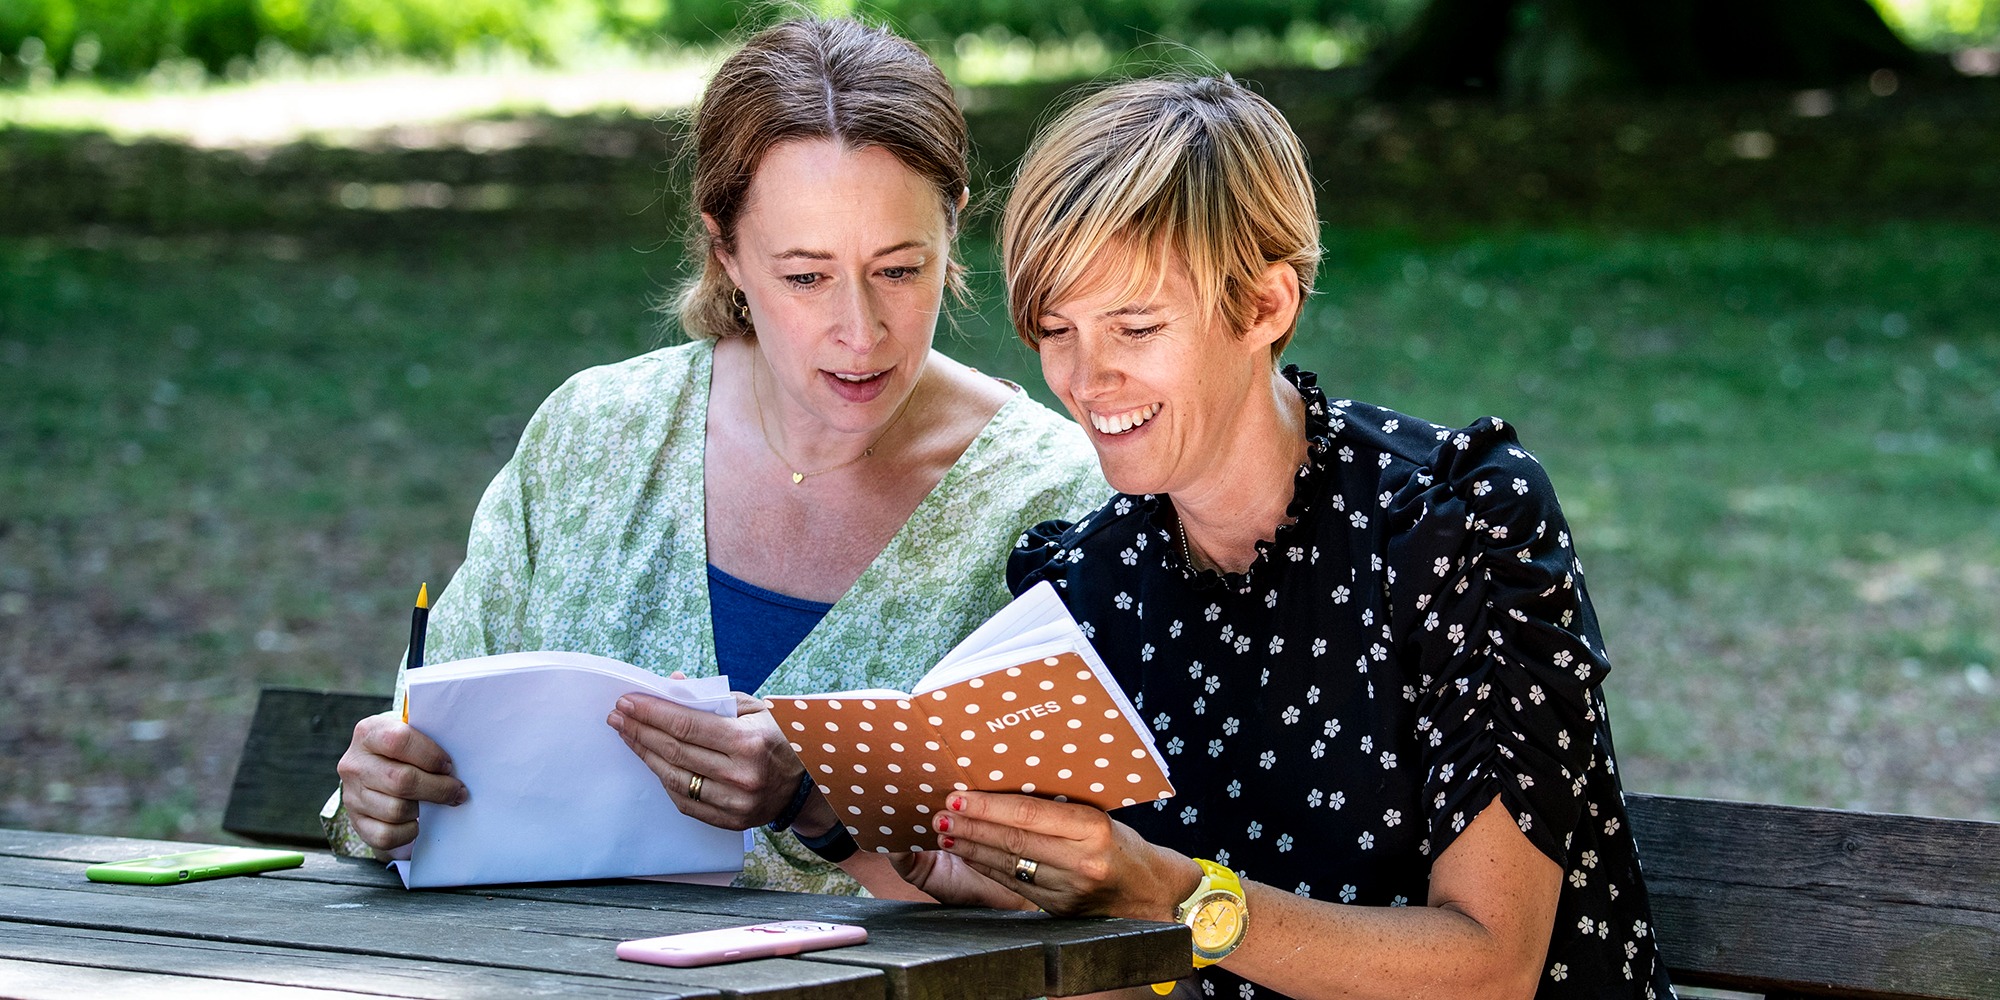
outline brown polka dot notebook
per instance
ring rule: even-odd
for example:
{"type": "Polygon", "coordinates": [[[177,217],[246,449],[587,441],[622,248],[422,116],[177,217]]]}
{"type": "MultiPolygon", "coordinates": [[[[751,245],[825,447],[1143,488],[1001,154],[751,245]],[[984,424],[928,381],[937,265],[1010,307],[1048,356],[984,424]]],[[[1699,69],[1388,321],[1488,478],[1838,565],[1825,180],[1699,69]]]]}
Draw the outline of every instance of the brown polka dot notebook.
{"type": "Polygon", "coordinates": [[[879,851],[928,850],[938,846],[930,821],[950,791],[968,789],[1026,793],[1110,809],[1171,796],[1175,792],[1149,732],[1052,589],[1044,582],[1015,600],[949,654],[908,693],[883,690],[772,697],[774,715],[791,744],[862,847],[879,851]]]}

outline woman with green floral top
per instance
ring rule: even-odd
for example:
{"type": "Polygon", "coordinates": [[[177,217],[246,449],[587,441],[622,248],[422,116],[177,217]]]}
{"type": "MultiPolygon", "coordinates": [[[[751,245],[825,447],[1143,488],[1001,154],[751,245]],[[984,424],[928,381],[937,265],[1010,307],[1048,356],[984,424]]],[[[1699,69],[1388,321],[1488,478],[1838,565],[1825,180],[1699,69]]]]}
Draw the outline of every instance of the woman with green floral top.
{"type": "MultiPolygon", "coordinates": [[[[543,404],[475,513],[466,560],[432,610],[428,659],[433,662],[525,649],[566,649],[611,656],[661,673],[726,674],[738,691],[774,694],[908,685],[1005,601],[1004,558],[1025,524],[1084,512],[1109,493],[1080,431],[1009,384],[985,377],[931,349],[944,291],[962,280],[949,251],[968,195],[965,122],[938,68],[906,40],[844,20],[796,20],[759,33],[720,67],[695,115],[693,204],[702,225],[692,243],[703,271],[682,293],[678,316],[693,342],[577,374],[543,404]]],[[[819,892],[910,891],[875,855],[842,858],[838,824],[756,698],[730,721],[636,694],[607,707],[608,719],[686,814],[729,829],[764,827],[738,884],[819,892]]],[[[415,839],[418,801],[452,804],[469,796],[440,747],[391,712],[362,721],[340,766],[342,787],[325,814],[335,848],[357,854],[397,851],[415,839]]]]}

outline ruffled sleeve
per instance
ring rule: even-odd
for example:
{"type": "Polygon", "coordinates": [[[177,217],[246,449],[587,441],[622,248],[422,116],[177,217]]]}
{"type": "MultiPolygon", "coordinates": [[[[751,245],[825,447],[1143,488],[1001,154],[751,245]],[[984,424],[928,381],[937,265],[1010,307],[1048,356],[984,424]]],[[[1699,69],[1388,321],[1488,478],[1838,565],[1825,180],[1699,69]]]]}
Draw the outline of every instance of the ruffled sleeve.
{"type": "Polygon", "coordinates": [[[1466,825],[1498,796],[1530,841],[1560,865],[1568,866],[1569,838],[1586,806],[1585,787],[1593,770],[1598,699],[1594,690],[1608,670],[1563,516],[1541,465],[1519,445],[1510,426],[1490,417],[1452,434],[1389,500],[1388,556],[1394,628],[1399,647],[1409,651],[1423,761],[1432,857],[1442,854],[1466,825]]]}
{"type": "Polygon", "coordinates": [[[1067,588],[1066,570],[1071,561],[1062,540],[1072,527],[1071,521],[1056,519],[1040,522],[1019,535],[1009,559],[1006,577],[1008,589],[1017,596],[1041,581],[1048,580],[1060,591],[1067,588]]]}

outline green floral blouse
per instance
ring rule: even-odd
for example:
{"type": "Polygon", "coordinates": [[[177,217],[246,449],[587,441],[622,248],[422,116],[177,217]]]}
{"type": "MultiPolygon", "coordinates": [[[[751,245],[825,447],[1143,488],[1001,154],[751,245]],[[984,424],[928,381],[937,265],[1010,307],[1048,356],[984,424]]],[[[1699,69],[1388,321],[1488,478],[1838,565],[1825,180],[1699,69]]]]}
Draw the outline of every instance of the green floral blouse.
{"type": "MultiPolygon", "coordinates": [[[[435,663],[518,650],[570,650],[613,657],[662,674],[713,675],[717,670],[708,597],[703,455],[714,345],[697,341],[576,374],[544,403],[524,432],[515,455],[490,484],[473,518],[466,561],[433,606],[426,659],[435,663]]],[[[1076,425],[1017,391],[1000,409],[875,560],[757,692],[764,696],[870,687],[906,689],[958,641],[1011,599],[1003,578],[1008,556],[1023,527],[1052,518],[1079,518],[1110,495],[1091,449],[1076,425]]],[[[738,886],[860,895],[861,886],[802,847],[793,836],[760,830],[738,886]]],[[[368,856],[340,810],[337,791],[322,816],[336,852],[368,856]]],[[[395,704],[403,700],[403,679],[399,670],[395,704]]]]}

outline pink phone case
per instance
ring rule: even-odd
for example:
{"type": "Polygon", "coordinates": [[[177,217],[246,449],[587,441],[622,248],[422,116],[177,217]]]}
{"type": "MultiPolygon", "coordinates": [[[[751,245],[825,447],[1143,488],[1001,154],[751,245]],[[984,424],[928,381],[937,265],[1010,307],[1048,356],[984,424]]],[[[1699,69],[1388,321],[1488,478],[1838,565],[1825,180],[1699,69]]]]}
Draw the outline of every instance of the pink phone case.
{"type": "Polygon", "coordinates": [[[678,967],[689,967],[784,955],[867,942],[867,932],[863,927],[813,921],[793,920],[663,936],[622,942],[615,948],[618,959],[678,967]]]}

